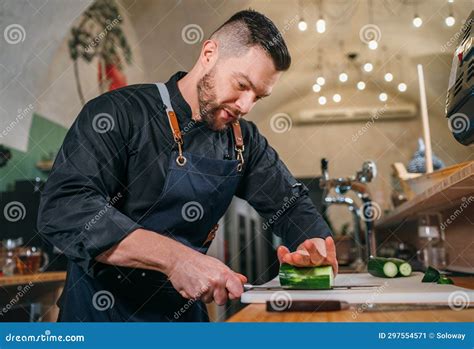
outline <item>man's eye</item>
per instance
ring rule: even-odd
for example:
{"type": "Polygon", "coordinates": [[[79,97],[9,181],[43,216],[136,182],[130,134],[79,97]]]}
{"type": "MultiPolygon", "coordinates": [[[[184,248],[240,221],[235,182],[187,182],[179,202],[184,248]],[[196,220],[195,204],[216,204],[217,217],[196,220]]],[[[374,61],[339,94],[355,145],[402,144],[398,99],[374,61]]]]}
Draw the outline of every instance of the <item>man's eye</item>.
{"type": "Polygon", "coordinates": [[[239,82],[238,84],[240,90],[241,88],[242,90],[246,88],[246,85],[242,83],[239,82]]]}

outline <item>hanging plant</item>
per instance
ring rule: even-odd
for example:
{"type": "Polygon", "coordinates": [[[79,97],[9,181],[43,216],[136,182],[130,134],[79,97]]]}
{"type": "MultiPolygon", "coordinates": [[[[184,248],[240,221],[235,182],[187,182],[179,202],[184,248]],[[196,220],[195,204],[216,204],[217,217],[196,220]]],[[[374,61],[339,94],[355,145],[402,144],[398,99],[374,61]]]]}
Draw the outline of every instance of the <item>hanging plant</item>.
{"type": "Polygon", "coordinates": [[[83,59],[87,62],[91,62],[94,58],[98,57],[98,72],[99,88],[101,93],[105,92],[106,84],[109,84],[109,90],[127,85],[125,77],[122,71],[123,67],[122,60],[130,65],[132,58],[132,53],[122,28],[123,20],[120,14],[117,6],[114,0],[96,0],[83,14],[78,26],[71,28],[71,37],[68,43],[71,58],[73,61],[77,91],[82,104],[85,104],[85,101],[80,81],[80,77],[78,63],[79,58],[83,59]]]}

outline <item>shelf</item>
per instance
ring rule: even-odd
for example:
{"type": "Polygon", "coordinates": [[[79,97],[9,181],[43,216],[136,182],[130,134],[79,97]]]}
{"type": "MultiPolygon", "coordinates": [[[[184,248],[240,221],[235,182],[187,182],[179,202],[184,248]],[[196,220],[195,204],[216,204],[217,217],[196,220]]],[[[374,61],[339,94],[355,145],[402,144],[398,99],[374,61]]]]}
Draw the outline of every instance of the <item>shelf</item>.
{"type": "Polygon", "coordinates": [[[66,272],[43,272],[43,273],[20,275],[6,276],[0,276],[0,287],[19,285],[27,284],[31,282],[33,284],[37,283],[52,282],[64,281],[66,277],[66,272]]]}
{"type": "MultiPolygon", "coordinates": [[[[421,193],[415,196],[410,200],[397,207],[391,212],[375,222],[376,228],[387,227],[402,221],[415,218],[418,214],[431,213],[440,211],[460,204],[463,198],[467,199],[470,195],[474,195],[474,162],[470,162],[455,172],[450,174],[443,179],[437,182],[421,193]]],[[[429,174],[424,176],[428,177],[433,175],[429,174]]]]}

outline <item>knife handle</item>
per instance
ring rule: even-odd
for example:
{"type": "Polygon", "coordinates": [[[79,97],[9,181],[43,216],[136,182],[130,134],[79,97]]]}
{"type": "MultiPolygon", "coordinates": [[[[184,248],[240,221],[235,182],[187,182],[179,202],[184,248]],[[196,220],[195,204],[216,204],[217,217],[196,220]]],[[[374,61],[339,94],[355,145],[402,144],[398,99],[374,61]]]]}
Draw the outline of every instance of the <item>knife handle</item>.
{"type": "Polygon", "coordinates": [[[335,300],[297,300],[293,301],[290,301],[280,304],[274,301],[266,301],[266,310],[269,312],[314,312],[335,311],[347,309],[349,308],[349,304],[346,302],[335,300]]]}

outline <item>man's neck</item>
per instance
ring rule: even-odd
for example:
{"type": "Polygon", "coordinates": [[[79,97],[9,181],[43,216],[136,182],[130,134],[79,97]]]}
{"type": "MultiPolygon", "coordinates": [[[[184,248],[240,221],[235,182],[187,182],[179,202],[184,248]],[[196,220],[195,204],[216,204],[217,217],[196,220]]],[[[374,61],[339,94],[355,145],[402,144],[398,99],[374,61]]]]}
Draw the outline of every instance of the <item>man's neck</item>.
{"type": "Polygon", "coordinates": [[[200,115],[198,98],[197,89],[198,78],[195,73],[191,70],[188,74],[178,81],[177,84],[178,88],[184,99],[190,107],[192,112],[192,119],[196,121],[200,121],[201,119],[200,115]]]}

